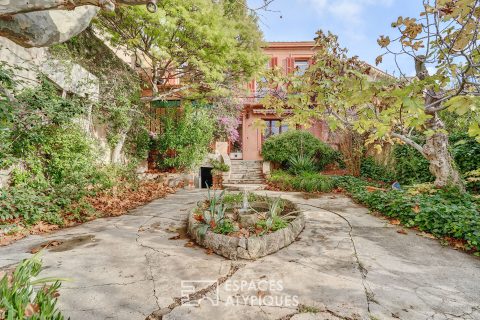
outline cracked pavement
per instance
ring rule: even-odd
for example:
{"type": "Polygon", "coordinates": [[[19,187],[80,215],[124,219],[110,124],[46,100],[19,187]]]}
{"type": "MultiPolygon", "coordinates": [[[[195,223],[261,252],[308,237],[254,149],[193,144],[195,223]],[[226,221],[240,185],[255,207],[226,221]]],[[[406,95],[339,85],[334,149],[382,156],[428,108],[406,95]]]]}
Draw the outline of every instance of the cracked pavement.
{"type": "Polygon", "coordinates": [[[60,292],[59,306],[67,317],[84,320],[95,319],[196,319],[287,319],[300,320],[343,319],[480,319],[480,259],[441,245],[438,241],[422,237],[410,229],[406,235],[397,233],[399,228],[369,214],[367,210],[343,195],[326,195],[305,199],[301,193],[267,192],[293,200],[305,211],[307,221],[305,229],[294,243],[278,252],[255,261],[231,261],[214,254],[207,254],[204,248],[185,246],[189,239],[170,240],[177,234],[173,231],[184,226],[189,211],[206,193],[200,190],[182,191],[134,210],[124,216],[100,219],[47,235],[30,236],[6,247],[0,247],[0,268],[9,267],[24,258],[30,257],[30,249],[51,240],[65,241],[62,245],[46,249],[43,254],[44,269],[40,275],[71,278],[72,282],[64,282],[60,292]],[[214,306],[205,300],[195,307],[185,305],[180,302],[182,280],[218,280],[219,286],[203,283],[193,284],[193,298],[215,298],[218,291],[218,305],[214,306]],[[303,309],[292,305],[250,305],[239,300],[231,306],[232,296],[262,296],[266,294],[278,298],[296,296],[303,309]],[[266,293],[253,290],[232,292],[228,282],[257,281],[265,280],[281,282],[283,291],[266,293]],[[69,244],[69,239],[88,239],[69,244]]]}

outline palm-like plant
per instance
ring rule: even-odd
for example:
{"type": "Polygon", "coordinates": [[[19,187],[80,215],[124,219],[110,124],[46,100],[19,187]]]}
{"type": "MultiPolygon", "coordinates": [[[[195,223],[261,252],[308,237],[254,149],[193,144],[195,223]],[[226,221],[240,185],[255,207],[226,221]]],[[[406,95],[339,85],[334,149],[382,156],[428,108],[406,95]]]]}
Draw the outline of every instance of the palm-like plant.
{"type": "Polygon", "coordinates": [[[302,154],[297,155],[293,156],[290,157],[288,162],[289,166],[289,170],[294,174],[299,174],[303,172],[315,172],[317,168],[315,161],[312,157],[306,156],[302,154]]]}
{"type": "Polygon", "coordinates": [[[206,234],[209,229],[213,229],[224,221],[225,217],[225,213],[227,206],[223,204],[223,198],[226,191],[222,191],[218,196],[216,190],[213,191],[213,194],[207,185],[207,196],[208,210],[203,211],[203,220],[197,225],[196,230],[197,234],[201,237],[204,238],[206,234]]]}

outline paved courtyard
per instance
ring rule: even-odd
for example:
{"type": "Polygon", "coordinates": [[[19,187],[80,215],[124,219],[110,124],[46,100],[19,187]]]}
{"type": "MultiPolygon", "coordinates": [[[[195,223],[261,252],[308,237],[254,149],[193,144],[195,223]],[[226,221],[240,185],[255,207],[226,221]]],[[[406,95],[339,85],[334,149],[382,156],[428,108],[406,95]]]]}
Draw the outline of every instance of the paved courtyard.
{"type": "Polygon", "coordinates": [[[30,236],[7,247],[0,247],[0,268],[12,267],[22,259],[31,256],[31,250],[48,241],[59,239],[63,243],[45,250],[43,257],[45,269],[40,276],[66,277],[73,280],[62,285],[59,307],[73,320],[106,319],[179,319],[292,319],[296,320],[331,319],[480,319],[480,259],[441,245],[438,241],[417,235],[414,230],[407,230],[407,234],[399,233],[400,228],[368,214],[368,210],[341,195],[327,195],[311,198],[299,193],[274,193],[297,203],[306,213],[307,221],[305,229],[293,244],[274,254],[255,261],[230,261],[192,245],[183,233],[188,211],[205,196],[205,192],[183,190],[164,199],[160,199],[120,217],[100,219],[72,228],[44,236],[30,236]],[[194,295],[182,305],[181,297],[189,288],[194,295]],[[198,305],[193,302],[204,298],[198,305]]]}

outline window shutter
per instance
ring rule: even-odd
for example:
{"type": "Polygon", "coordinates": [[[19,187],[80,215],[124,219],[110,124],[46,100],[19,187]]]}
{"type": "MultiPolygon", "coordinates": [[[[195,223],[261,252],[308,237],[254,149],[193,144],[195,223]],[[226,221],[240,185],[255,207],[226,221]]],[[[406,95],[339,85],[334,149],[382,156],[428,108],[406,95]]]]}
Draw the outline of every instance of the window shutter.
{"type": "Polygon", "coordinates": [[[294,65],[295,59],[290,57],[286,59],[287,67],[287,74],[289,74],[293,72],[294,70],[294,65]]]}
{"type": "Polygon", "coordinates": [[[255,80],[253,80],[248,83],[248,88],[250,92],[250,93],[254,93],[255,91],[255,80]]]}
{"type": "Polygon", "coordinates": [[[278,57],[272,57],[270,62],[270,66],[273,70],[276,66],[277,68],[278,62],[278,57]]]}

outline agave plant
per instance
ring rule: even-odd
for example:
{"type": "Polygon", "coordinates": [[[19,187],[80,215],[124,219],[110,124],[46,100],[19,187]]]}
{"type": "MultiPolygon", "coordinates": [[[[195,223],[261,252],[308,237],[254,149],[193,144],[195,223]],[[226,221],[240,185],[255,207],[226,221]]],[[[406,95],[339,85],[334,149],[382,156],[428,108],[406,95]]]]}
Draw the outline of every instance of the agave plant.
{"type": "Polygon", "coordinates": [[[302,211],[293,211],[286,214],[281,214],[284,210],[284,204],[283,200],[279,197],[275,198],[271,200],[266,196],[266,200],[268,204],[269,208],[266,219],[265,219],[263,224],[264,232],[271,231],[275,231],[283,228],[288,225],[288,220],[294,219],[296,214],[302,211]]]}
{"type": "Polygon", "coordinates": [[[303,172],[315,172],[317,168],[315,161],[312,157],[306,156],[302,154],[299,155],[291,156],[288,161],[289,169],[290,172],[294,174],[299,174],[303,172]]]}
{"type": "Polygon", "coordinates": [[[207,210],[203,211],[203,221],[197,225],[196,230],[197,234],[201,237],[204,238],[206,234],[209,229],[213,229],[224,221],[225,217],[225,212],[227,207],[223,203],[223,198],[226,191],[222,191],[218,196],[216,191],[211,192],[207,185],[207,201],[209,205],[207,210]]]}

